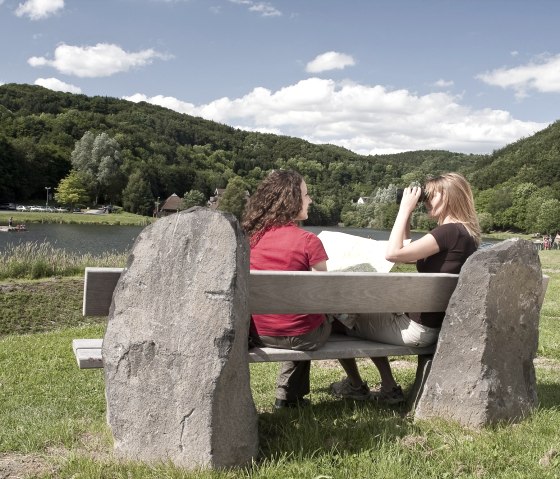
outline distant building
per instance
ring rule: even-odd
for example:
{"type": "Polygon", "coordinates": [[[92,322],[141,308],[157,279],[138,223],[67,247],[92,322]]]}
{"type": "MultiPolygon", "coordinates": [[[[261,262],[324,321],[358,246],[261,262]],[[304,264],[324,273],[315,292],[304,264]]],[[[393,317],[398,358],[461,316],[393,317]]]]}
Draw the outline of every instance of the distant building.
{"type": "Polygon", "coordinates": [[[363,198],[361,195],[356,202],[357,205],[363,205],[369,202],[369,201],[371,197],[364,196],[363,198]]]}
{"type": "MultiPolygon", "coordinates": [[[[227,190],[220,188],[216,188],[214,192],[214,196],[211,196],[206,205],[212,209],[217,209],[219,204],[220,199],[223,197],[224,193],[227,190]]],[[[246,190],[245,193],[246,198],[250,197],[249,191],[246,190]]]]}
{"type": "Polygon", "coordinates": [[[212,209],[217,209],[219,202],[225,191],[225,189],[221,188],[216,188],[214,192],[214,195],[210,197],[206,205],[212,209]]]}
{"type": "Polygon", "coordinates": [[[167,216],[174,213],[178,212],[180,210],[182,199],[174,193],[166,199],[159,210],[158,216],[167,216]]]}

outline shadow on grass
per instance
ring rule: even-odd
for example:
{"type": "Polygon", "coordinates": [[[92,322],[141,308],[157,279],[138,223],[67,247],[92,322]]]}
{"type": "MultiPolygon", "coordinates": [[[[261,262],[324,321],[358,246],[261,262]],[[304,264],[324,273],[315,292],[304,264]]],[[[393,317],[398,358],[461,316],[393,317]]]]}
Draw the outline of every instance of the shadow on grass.
{"type": "Polygon", "coordinates": [[[560,405],[560,384],[548,383],[542,384],[537,384],[537,391],[539,402],[539,407],[542,409],[557,409],[560,405]]]}
{"type": "Polygon", "coordinates": [[[370,402],[346,400],[326,399],[316,402],[311,406],[299,409],[289,409],[260,413],[259,418],[260,460],[274,460],[283,455],[287,454],[297,460],[310,459],[320,452],[330,452],[333,456],[355,454],[360,452],[379,448],[382,443],[394,442],[405,436],[413,433],[416,429],[407,413],[406,406],[389,408],[370,402]]]}

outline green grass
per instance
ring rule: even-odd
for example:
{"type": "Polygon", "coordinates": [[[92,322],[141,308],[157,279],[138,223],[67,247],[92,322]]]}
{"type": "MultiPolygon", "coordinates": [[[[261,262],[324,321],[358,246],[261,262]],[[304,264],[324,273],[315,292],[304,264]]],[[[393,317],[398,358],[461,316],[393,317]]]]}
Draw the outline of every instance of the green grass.
{"type": "MultiPolygon", "coordinates": [[[[4,458],[37,457],[44,461],[44,467],[29,472],[35,478],[140,478],[338,478],[560,478],[560,331],[560,307],[558,303],[560,284],[559,252],[540,252],[543,268],[551,277],[541,317],[537,372],[540,406],[532,415],[516,425],[505,424],[474,432],[445,421],[413,422],[404,409],[393,409],[367,404],[336,400],[328,394],[328,385],[342,376],[342,369],[334,362],[315,362],[312,368],[312,407],[301,410],[274,411],[272,405],[278,363],[251,364],[251,385],[259,416],[260,455],[248,469],[187,472],[166,464],[150,465],[119,461],[112,457],[111,435],[106,424],[103,374],[102,370],[81,370],[77,368],[71,347],[71,339],[79,337],[102,337],[106,318],[94,319],[98,324],[84,324],[79,316],[81,297],[81,279],[1,283],[2,312],[0,320],[0,396],[0,473],[4,458]],[[31,288],[33,292],[25,297],[25,288],[31,288]]],[[[408,389],[413,382],[414,362],[409,359],[394,370],[398,380],[408,389]]],[[[369,361],[360,361],[360,368],[369,384],[374,384],[380,379],[369,361]]]]}
{"type": "Polygon", "coordinates": [[[146,226],[155,220],[153,218],[125,212],[99,215],[93,214],[71,213],[24,212],[20,212],[0,211],[0,225],[8,225],[9,218],[13,217],[15,224],[28,223],[48,223],[71,224],[93,224],[116,225],[131,225],[146,226]]]}
{"type": "Polygon", "coordinates": [[[106,252],[98,255],[71,253],[63,249],[57,248],[48,242],[32,243],[10,244],[6,247],[4,253],[0,258],[0,280],[7,279],[36,279],[53,277],[83,275],[86,266],[116,266],[123,267],[126,263],[127,253],[106,252]]]}

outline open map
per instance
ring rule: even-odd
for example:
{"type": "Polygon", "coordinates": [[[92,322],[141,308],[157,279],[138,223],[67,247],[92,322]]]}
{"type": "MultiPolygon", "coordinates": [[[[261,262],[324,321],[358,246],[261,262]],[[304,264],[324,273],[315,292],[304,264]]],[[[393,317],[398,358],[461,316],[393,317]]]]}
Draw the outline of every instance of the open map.
{"type": "Polygon", "coordinates": [[[328,271],[365,271],[386,272],[390,271],[394,263],[385,260],[385,252],[388,241],[380,241],[339,232],[323,231],[317,235],[321,240],[329,257],[327,264],[328,271]]]}

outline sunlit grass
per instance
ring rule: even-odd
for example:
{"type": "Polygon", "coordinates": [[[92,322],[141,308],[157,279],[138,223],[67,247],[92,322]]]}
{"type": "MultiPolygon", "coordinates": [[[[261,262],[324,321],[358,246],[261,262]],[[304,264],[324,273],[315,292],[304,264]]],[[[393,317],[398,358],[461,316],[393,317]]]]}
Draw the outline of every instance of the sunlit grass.
{"type": "Polygon", "coordinates": [[[63,249],[57,248],[47,242],[28,242],[15,245],[9,243],[0,258],[0,280],[9,278],[18,279],[24,278],[29,279],[35,279],[56,276],[71,276],[83,274],[85,267],[89,266],[110,267],[116,266],[121,267],[125,265],[127,256],[125,253],[107,252],[96,255],[90,253],[82,254],[68,252],[63,249]]]}
{"type": "Polygon", "coordinates": [[[0,211],[0,225],[7,225],[10,217],[13,217],[14,224],[37,223],[70,224],[92,224],[115,225],[140,226],[146,226],[155,220],[153,218],[125,212],[99,215],[95,214],[69,213],[26,212],[20,212],[0,211]]]}
{"type": "MultiPolygon", "coordinates": [[[[76,279],[3,283],[2,304],[5,336],[0,338],[0,457],[15,455],[40,457],[45,463],[44,471],[19,475],[47,479],[129,479],[234,479],[337,478],[427,479],[462,478],[560,478],[560,301],[559,251],[539,252],[543,268],[551,277],[541,316],[537,371],[537,389],[540,407],[517,425],[506,424],[473,431],[445,421],[414,421],[404,408],[388,408],[369,403],[337,400],[328,393],[328,385],[344,375],[336,361],[317,361],[312,364],[310,398],[314,404],[310,408],[276,411],[273,407],[275,382],[279,364],[271,363],[250,365],[252,391],[259,416],[259,455],[249,467],[221,471],[203,470],[189,472],[165,463],[145,464],[119,460],[113,456],[111,434],[106,422],[103,370],[78,370],[71,348],[72,338],[103,336],[106,318],[98,318],[99,324],[75,327],[70,324],[80,324],[81,278],[76,279]]],[[[408,357],[394,367],[396,378],[407,390],[413,382],[415,361],[408,357]]],[[[360,371],[371,386],[380,380],[370,360],[360,360],[360,371]]]]}

